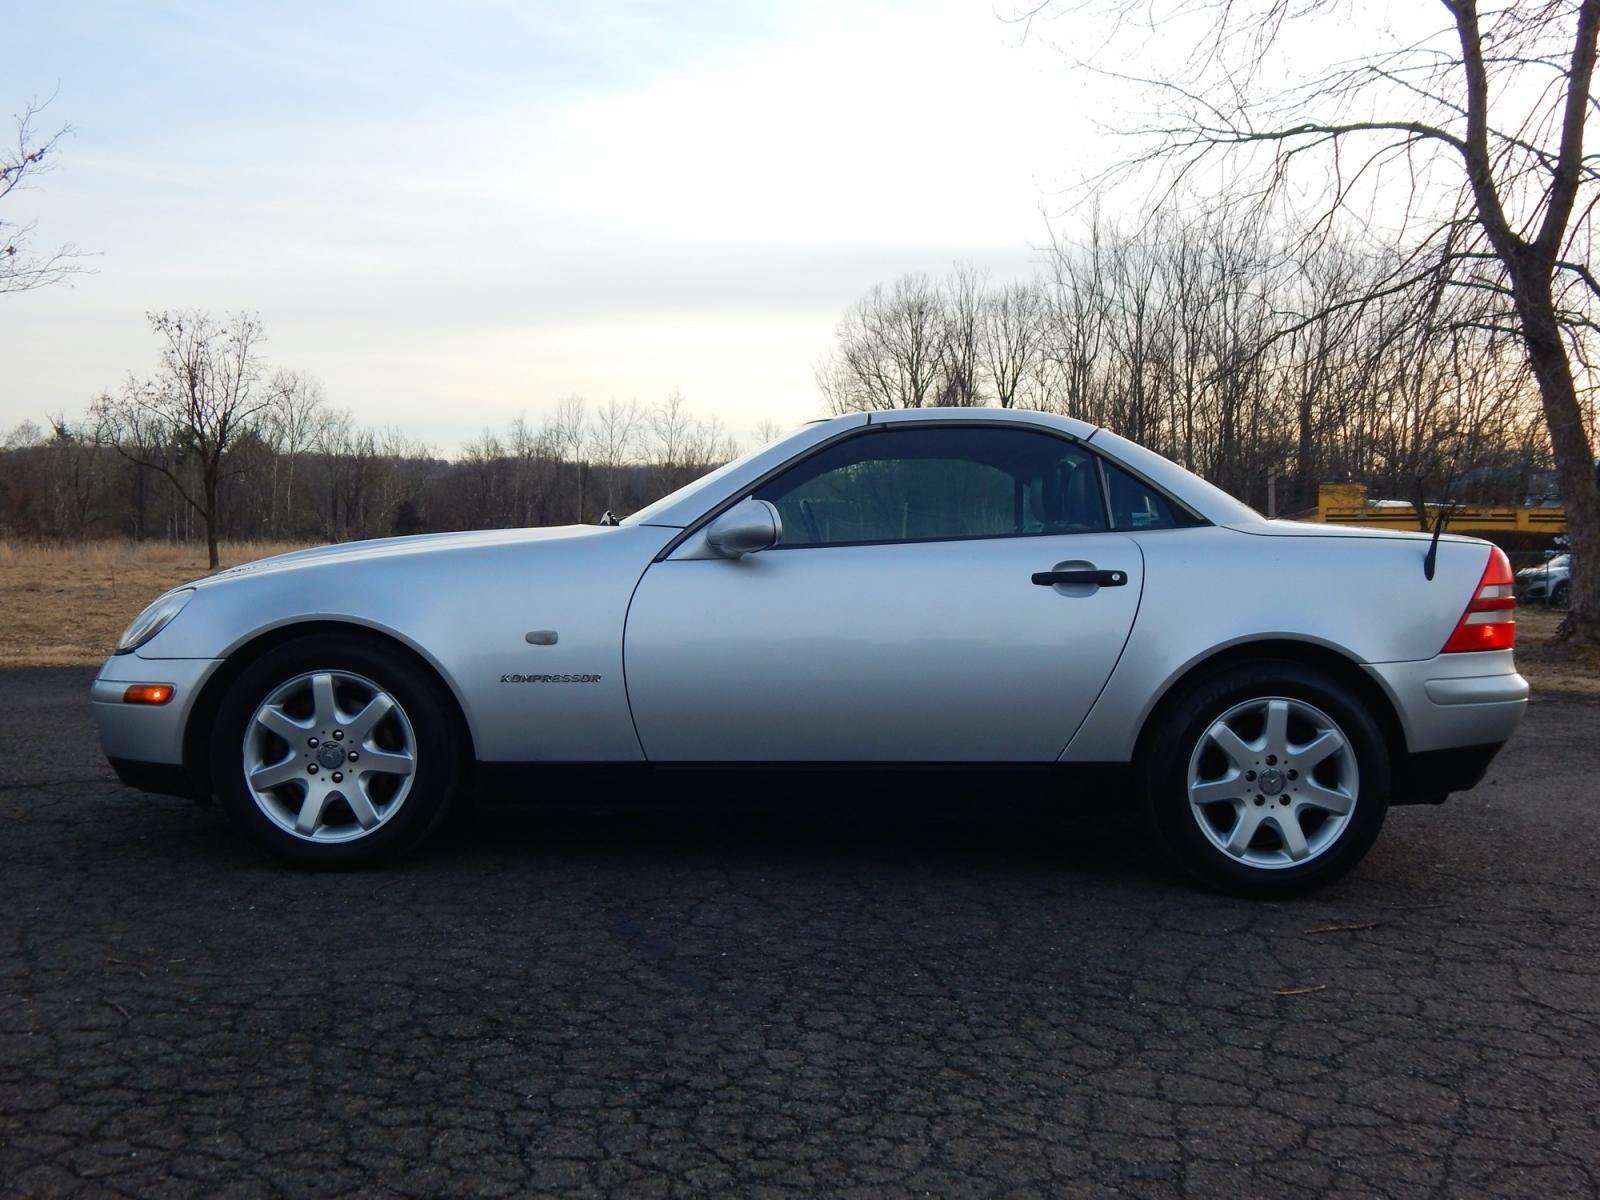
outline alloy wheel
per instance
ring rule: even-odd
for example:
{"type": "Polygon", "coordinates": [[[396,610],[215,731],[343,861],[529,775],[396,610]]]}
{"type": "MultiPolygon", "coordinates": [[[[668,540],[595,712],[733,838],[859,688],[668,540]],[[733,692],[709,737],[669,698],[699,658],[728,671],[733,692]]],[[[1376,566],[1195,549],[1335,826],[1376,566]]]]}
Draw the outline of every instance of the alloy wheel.
{"type": "Polygon", "coordinates": [[[1201,735],[1191,754],[1186,775],[1190,810],[1204,835],[1221,853],[1249,867],[1275,869],[1301,866],[1329,849],[1350,822],[1360,790],[1356,755],[1346,735],[1329,715],[1305,701],[1276,696],[1245,701],[1226,710],[1201,735]]]}
{"type": "Polygon", "coordinates": [[[310,842],[349,842],[366,836],[393,818],[410,794],[417,767],[417,740],[409,718],[395,697],[368,678],[351,672],[331,670],[302,673],[273,689],[257,706],[246,727],[243,750],[243,772],[248,793],[265,816],[284,831],[310,842]]]}

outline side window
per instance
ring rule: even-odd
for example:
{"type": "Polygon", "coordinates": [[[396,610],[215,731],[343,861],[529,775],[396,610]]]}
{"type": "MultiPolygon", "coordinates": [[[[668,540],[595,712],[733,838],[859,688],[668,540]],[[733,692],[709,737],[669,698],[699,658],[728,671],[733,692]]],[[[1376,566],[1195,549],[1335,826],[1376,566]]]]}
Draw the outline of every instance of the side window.
{"type": "Polygon", "coordinates": [[[1161,494],[1110,462],[1104,462],[1113,526],[1117,531],[1137,531],[1155,529],[1168,529],[1194,523],[1186,514],[1177,509],[1161,494]]]}
{"type": "Polygon", "coordinates": [[[1106,530],[1106,518],[1092,457],[1073,443],[1040,432],[993,426],[896,428],[864,433],[824,449],[768,483],[753,494],[777,506],[784,524],[780,546],[827,545],[1022,536],[1106,530]]]}

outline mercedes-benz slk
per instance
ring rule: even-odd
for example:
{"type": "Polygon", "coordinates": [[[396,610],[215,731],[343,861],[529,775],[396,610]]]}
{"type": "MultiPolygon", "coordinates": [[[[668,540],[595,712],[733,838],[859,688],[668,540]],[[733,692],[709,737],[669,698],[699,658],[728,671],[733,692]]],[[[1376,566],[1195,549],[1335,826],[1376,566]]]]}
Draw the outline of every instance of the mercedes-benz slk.
{"type": "Polygon", "coordinates": [[[216,799],[255,840],[288,861],[313,868],[367,865],[413,848],[466,796],[504,802],[562,785],[577,767],[652,771],[699,766],[1006,769],[996,785],[1027,784],[1062,803],[1142,808],[1152,841],[1202,881],[1239,892],[1286,895],[1339,877],[1366,853],[1392,804],[1433,803],[1475,783],[1521,719],[1529,689],[1513,665],[1514,583],[1505,555],[1485,541],[1268,520],[1184,469],[1112,432],[1064,416],[959,408],[854,414],[810,424],[611,525],[438,534],[331,546],[249,563],[167,592],[136,619],[92,686],[103,747],[122,778],[137,788],[216,799]]]}

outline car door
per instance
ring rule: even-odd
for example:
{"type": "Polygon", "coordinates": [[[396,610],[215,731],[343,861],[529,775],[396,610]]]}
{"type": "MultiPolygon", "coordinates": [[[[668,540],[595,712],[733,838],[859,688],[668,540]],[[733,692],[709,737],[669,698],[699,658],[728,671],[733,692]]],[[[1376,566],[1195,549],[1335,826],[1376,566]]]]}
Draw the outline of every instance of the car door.
{"type": "Polygon", "coordinates": [[[778,508],[784,530],[774,547],[736,559],[716,556],[694,535],[643,575],[630,607],[623,650],[628,695],[645,755],[653,761],[865,762],[1048,761],[1055,759],[1089,710],[1115,665],[1134,621],[1143,578],[1138,544],[1108,527],[1104,487],[1094,455],[1075,442],[1040,429],[963,424],[873,427],[818,449],[753,490],[778,508]]]}

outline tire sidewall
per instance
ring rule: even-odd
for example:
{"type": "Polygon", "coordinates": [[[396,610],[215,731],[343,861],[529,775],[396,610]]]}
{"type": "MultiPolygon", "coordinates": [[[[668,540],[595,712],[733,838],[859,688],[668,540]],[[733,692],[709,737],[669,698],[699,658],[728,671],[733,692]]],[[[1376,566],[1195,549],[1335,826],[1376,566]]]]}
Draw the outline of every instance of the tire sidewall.
{"type": "Polygon", "coordinates": [[[406,656],[366,638],[317,633],[276,646],[246,667],[230,686],[219,710],[210,751],[212,776],[219,803],[253,840],[284,860],[307,868],[350,869],[376,864],[406,852],[433,831],[443,819],[459,786],[461,754],[449,699],[431,673],[406,656]],[[278,686],[301,674],[332,670],[362,675],[390,694],[406,713],[415,739],[417,765],[410,790],[397,812],[371,833],[348,842],[313,843],[285,831],[260,810],[244,780],[243,747],[248,725],[260,703],[278,686]]]}
{"type": "Polygon", "coordinates": [[[1388,748],[1380,727],[1352,689],[1314,669],[1286,662],[1254,664],[1226,669],[1206,679],[1166,706],[1145,740],[1143,780],[1146,804],[1158,841],[1179,866],[1208,885],[1230,893],[1260,897],[1287,896],[1315,889],[1347,873],[1369,851],[1381,828],[1390,798],[1391,770],[1388,748]],[[1331,846],[1304,864],[1280,868],[1253,867],[1232,858],[1206,838],[1188,802],[1187,783],[1191,755],[1204,733],[1222,714],[1240,703],[1277,696],[1303,701],[1323,711],[1339,725],[1355,755],[1359,776],[1356,804],[1348,823],[1331,846]]]}

